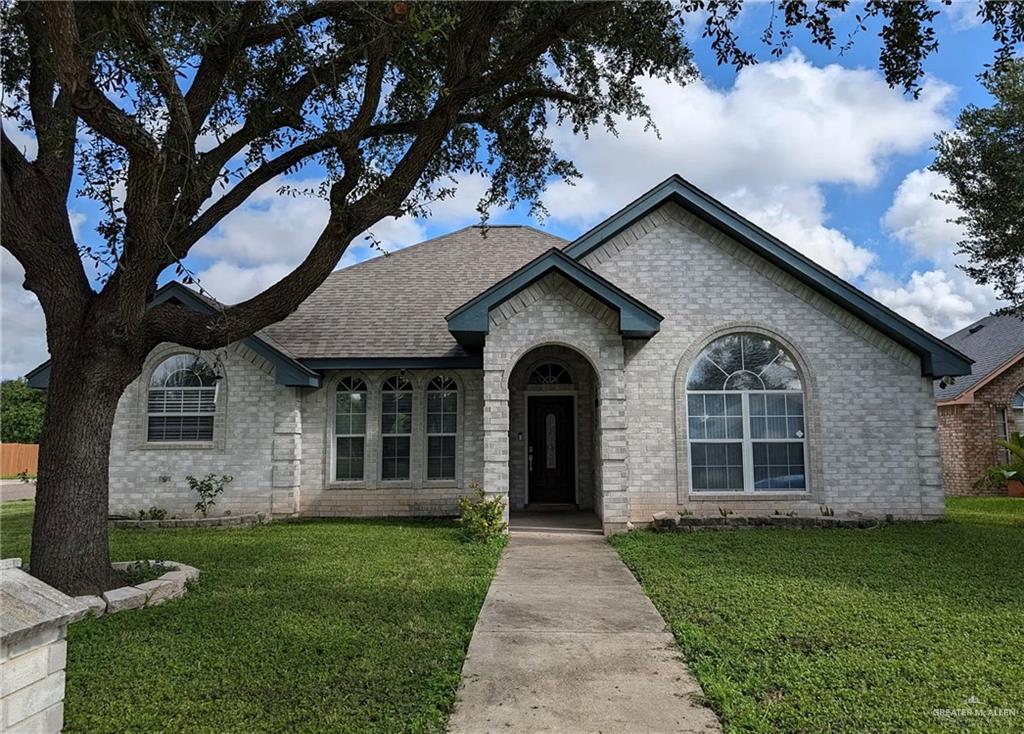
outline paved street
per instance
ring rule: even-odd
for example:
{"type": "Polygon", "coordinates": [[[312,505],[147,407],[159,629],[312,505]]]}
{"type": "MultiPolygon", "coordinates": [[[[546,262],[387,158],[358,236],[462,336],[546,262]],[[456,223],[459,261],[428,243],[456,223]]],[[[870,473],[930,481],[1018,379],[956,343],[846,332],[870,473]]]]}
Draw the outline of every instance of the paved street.
{"type": "Polygon", "coordinates": [[[15,480],[0,480],[0,501],[31,499],[35,497],[35,482],[24,483],[20,480],[15,480]]]}

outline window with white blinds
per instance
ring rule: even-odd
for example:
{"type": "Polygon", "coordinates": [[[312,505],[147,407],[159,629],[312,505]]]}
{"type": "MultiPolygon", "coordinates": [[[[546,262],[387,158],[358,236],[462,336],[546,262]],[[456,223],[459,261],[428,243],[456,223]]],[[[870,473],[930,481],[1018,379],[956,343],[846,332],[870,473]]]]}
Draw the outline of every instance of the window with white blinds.
{"type": "Polygon", "coordinates": [[[150,382],[147,407],[147,441],[152,442],[181,442],[212,441],[213,437],[217,392],[217,376],[211,365],[197,355],[180,354],[165,360],[154,370],[150,382]]]}

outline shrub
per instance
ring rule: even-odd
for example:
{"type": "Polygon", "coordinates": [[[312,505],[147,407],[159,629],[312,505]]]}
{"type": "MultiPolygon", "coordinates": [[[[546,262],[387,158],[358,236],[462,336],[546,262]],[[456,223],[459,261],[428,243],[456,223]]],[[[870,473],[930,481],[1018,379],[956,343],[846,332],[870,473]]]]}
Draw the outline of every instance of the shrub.
{"type": "Polygon", "coordinates": [[[507,528],[507,524],[504,520],[505,506],[505,499],[501,497],[488,498],[478,482],[471,482],[469,486],[474,491],[472,496],[461,497],[458,501],[461,513],[459,521],[463,534],[468,540],[478,542],[488,542],[503,536],[507,528]]]}
{"type": "Polygon", "coordinates": [[[226,485],[232,481],[233,477],[226,475],[218,477],[211,473],[200,480],[190,475],[186,477],[190,489],[199,495],[199,500],[195,505],[195,510],[206,517],[210,508],[216,504],[215,498],[223,492],[226,485]]]}
{"type": "Polygon", "coordinates": [[[167,513],[164,509],[154,506],[147,510],[140,510],[138,514],[138,520],[162,520],[167,517],[167,513]]]}

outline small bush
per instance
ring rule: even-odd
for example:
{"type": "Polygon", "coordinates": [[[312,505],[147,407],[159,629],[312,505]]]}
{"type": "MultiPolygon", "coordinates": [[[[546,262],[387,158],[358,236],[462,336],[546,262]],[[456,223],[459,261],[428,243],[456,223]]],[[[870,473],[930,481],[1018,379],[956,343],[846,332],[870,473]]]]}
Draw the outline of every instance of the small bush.
{"type": "Polygon", "coordinates": [[[501,497],[488,499],[485,493],[478,483],[472,481],[469,486],[474,491],[473,495],[459,498],[458,502],[461,513],[459,521],[463,534],[468,540],[476,542],[488,542],[503,536],[507,528],[507,524],[504,520],[505,506],[505,499],[501,497]]]}
{"type": "Polygon", "coordinates": [[[200,479],[190,475],[185,477],[190,489],[199,495],[199,500],[195,505],[195,510],[206,517],[210,508],[216,504],[215,498],[223,492],[226,485],[232,481],[233,477],[226,475],[218,477],[212,473],[200,479]]]}
{"type": "Polygon", "coordinates": [[[138,514],[138,520],[154,520],[158,521],[167,518],[167,510],[154,506],[147,510],[140,510],[138,514]]]}

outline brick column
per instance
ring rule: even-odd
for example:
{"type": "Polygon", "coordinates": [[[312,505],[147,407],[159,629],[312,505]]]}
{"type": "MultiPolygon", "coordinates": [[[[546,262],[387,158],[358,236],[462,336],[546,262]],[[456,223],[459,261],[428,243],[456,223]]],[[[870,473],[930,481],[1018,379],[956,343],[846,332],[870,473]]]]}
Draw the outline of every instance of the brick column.
{"type": "Polygon", "coordinates": [[[287,517],[298,515],[301,473],[301,436],[302,430],[300,398],[297,388],[284,388],[278,394],[275,415],[272,463],[271,516],[276,517],[287,517]]]}
{"type": "Polygon", "coordinates": [[[502,369],[488,369],[485,358],[483,407],[484,455],[483,489],[489,497],[500,496],[506,500],[506,521],[508,516],[509,498],[509,407],[508,390],[502,369]]]}
{"type": "Polygon", "coordinates": [[[625,530],[629,514],[626,423],[626,405],[621,351],[620,347],[617,369],[602,369],[599,397],[600,464],[600,489],[602,508],[602,524],[607,534],[625,530]]]}

